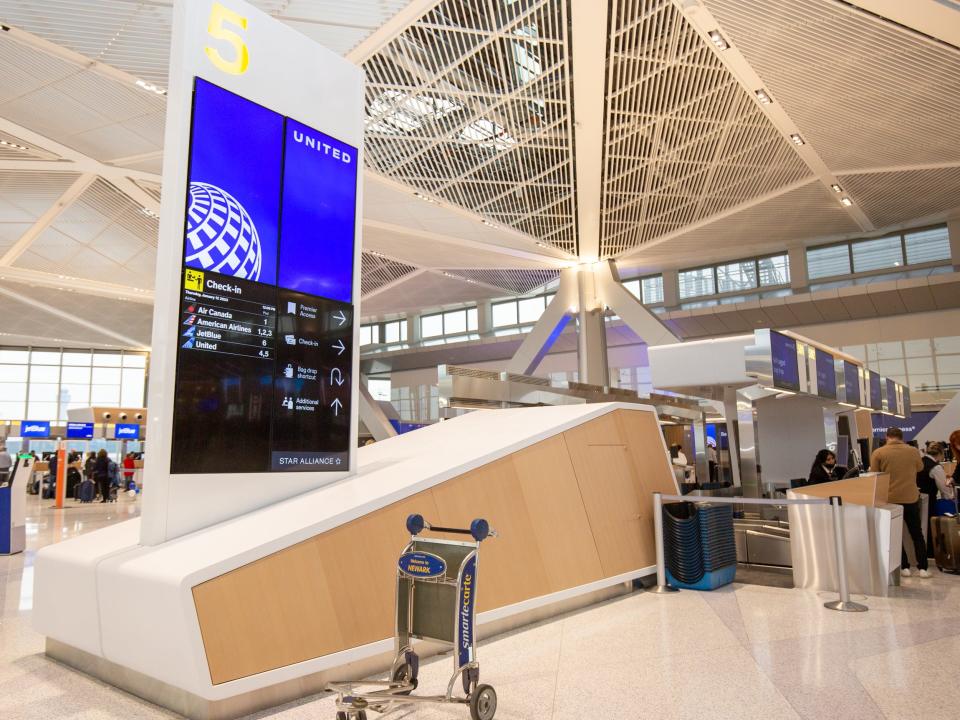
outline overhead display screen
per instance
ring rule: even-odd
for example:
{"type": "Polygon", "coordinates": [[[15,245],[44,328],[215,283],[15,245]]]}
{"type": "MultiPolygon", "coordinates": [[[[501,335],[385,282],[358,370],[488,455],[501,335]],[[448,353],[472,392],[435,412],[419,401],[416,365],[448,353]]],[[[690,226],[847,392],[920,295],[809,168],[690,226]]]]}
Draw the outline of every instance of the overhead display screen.
{"type": "Polygon", "coordinates": [[[358,152],[355,148],[198,78],[195,82],[189,165],[171,465],[171,473],[303,471],[341,471],[348,470],[353,330],[353,264],[358,152]]]}
{"type": "Polygon", "coordinates": [[[856,406],[861,406],[860,378],[859,367],[845,360],[841,360],[842,366],[842,372],[844,396],[843,401],[851,405],[856,406]]]}
{"type": "Polygon", "coordinates": [[[868,371],[868,384],[870,391],[870,407],[875,410],[882,411],[881,384],[881,379],[878,373],[874,371],[868,371]]]}
{"type": "Polygon", "coordinates": [[[912,409],[910,397],[910,389],[906,386],[902,386],[902,413],[904,416],[908,416],[912,414],[912,409]]]}
{"type": "Polygon", "coordinates": [[[94,432],[94,423],[68,422],[66,426],[66,435],[67,439],[92,439],[94,432]]]}
{"type": "Polygon", "coordinates": [[[127,424],[119,423],[114,426],[114,438],[119,440],[140,439],[140,424],[127,424]]]}
{"type": "Polygon", "coordinates": [[[817,381],[817,394],[821,397],[829,399],[837,399],[837,386],[835,362],[833,356],[819,348],[815,348],[815,365],[817,381]]]}
{"type": "Polygon", "coordinates": [[[27,438],[48,438],[50,434],[50,421],[33,421],[25,420],[20,423],[20,437],[27,438]]]}
{"type": "Polygon", "coordinates": [[[884,378],[884,387],[883,410],[891,414],[898,414],[897,395],[897,385],[895,381],[889,378],[884,378]]]}
{"type": "Polygon", "coordinates": [[[775,388],[796,392],[800,391],[799,371],[796,340],[775,331],[771,331],[770,335],[773,384],[775,388]]]}

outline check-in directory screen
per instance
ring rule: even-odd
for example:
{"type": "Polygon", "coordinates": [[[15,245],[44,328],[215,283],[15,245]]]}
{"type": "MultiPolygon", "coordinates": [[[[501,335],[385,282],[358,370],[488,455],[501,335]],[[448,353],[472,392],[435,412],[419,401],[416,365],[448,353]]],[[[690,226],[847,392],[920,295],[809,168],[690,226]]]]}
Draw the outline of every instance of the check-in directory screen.
{"type": "Polygon", "coordinates": [[[171,473],[196,473],[298,471],[343,471],[348,469],[353,325],[353,271],[358,153],[356,148],[197,77],[194,87],[181,287],[171,473]]]}
{"type": "Polygon", "coordinates": [[[795,339],[772,330],[770,335],[773,384],[775,388],[796,392],[800,390],[798,357],[797,352],[797,344],[795,339]]]}
{"type": "Polygon", "coordinates": [[[849,404],[860,407],[861,403],[859,367],[842,359],[844,388],[844,400],[849,404]]]}

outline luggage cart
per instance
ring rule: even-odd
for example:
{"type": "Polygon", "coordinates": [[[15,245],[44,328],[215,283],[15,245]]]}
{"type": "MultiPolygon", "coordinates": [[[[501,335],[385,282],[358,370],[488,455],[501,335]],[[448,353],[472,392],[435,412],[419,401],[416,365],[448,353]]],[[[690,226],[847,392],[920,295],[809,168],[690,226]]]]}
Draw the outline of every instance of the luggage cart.
{"type": "Polygon", "coordinates": [[[468,705],[472,720],[492,720],[497,707],[497,697],[493,687],[479,683],[479,663],[476,657],[475,621],[479,546],[483,540],[496,534],[485,519],[474,519],[469,529],[430,526],[419,513],[407,517],[406,526],[412,537],[400,555],[397,568],[395,657],[388,681],[355,681],[329,683],[327,690],[337,693],[336,720],[367,720],[367,711],[385,712],[401,704],[428,703],[456,703],[468,705]],[[443,695],[411,695],[418,685],[419,658],[412,646],[412,639],[427,640],[452,647],[454,669],[443,695]],[[473,542],[418,537],[426,529],[434,532],[472,536],[473,542]],[[458,675],[461,679],[464,697],[453,695],[458,675]],[[354,688],[379,688],[357,692],[354,688]]]}

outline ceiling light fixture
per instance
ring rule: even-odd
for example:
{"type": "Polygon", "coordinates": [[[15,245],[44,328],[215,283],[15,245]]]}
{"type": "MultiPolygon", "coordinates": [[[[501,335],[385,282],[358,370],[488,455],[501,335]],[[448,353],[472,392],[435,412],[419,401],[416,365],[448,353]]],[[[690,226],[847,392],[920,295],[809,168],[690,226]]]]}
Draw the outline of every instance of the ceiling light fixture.
{"type": "Polygon", "coordinates": [[[491,228],[498,228],[499,226],[483,218],[482,223],[485,225],[491,228]]]}
{"type": "Polygon", "coordinates": [[[852,201],[849,197],[843,197],[840,201],[842,205],[846,206],[847,207],[852,206],[853,202],[852,201]]]}
{"type": "Polygon", "coordinates": [[[801,146],[805,144],[804,140],[798,133],[793,133],[789,135],[791,140],[795,145],[801,146]]]}
{"type": "Polygon", "coordinates": [[[167,90],[162,88],[158,86],[140,79],[136,79],[135,85],[147,91],[163,96],[167,94],[167,90]]]}
{"type": "Polygon", "coordinates": [[[755,94],[760,103],[766,105],[772,103],[772,100],[765,90],[761,89],[755,90],[755,94]]]}
{"type": "Polygon", "coordinates": [[[842,187],[835,183],[830,185],[830,188],[836,193],[842,193],[843,191],[842,187]]]}
{"type": "Polygon", "coordinates": [[[713,30],[708,33],[711,41],[718,49],[722,51],[728,49],[729,45],[725,38],[720,34],[719,30],[713,30]]]}
{"type": "Polygon", "coordinates": [[[0,138],[0,146],[8,147],[23,151],[30,149],[25,146],[9,141],[0,138]]]}
{"type": "Polygon", "coordinates": [[[421,200],[433,204],[437,202],[433,199],[420,192],[414,192],[414,196],[421,200]]]}
{"type": "Polygon", "coordinates": [[[541,248],[547,248],[548,246],[547,244],[538,241],[537,243],[536,241],[536,246],[537,246],[541,248]]]}
{"type": "Polygon", "coordinates": [[[155,219],[159,219],[161,215],[145,207],[141,207],[140,212],[148,217],[155,219]]]}

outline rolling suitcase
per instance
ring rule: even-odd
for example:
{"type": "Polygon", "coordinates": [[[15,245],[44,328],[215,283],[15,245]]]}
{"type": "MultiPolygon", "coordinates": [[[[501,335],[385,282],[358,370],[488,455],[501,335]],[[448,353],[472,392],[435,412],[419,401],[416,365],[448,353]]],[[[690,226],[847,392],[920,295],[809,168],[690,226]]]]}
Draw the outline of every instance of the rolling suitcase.
{"type": "Polygon", "coordinates": [[[953,515],[944,515],[931,518],[931,530],[933,536],[935,561],[937,568],[943,572],[960,573],[960,512],[953,515]]]}
{"type": "Polygon", "coordinates": [[[95,495],[95,484],[90,479],[85,479],[79,484],[78,498],[81,503],[88,503],[93,502],[95,495]]]}

